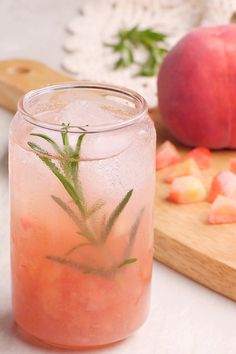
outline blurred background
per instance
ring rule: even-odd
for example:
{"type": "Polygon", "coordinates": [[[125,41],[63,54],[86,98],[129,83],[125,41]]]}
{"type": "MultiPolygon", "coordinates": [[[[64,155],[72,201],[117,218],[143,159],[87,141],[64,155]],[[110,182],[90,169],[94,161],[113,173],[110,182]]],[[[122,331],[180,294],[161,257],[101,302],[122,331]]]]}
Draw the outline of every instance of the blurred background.
{"type": "MultiPolygon", "coordinates": [[[[55,69],[60,70],[76,79],[90,80],[108,82],[133,88],[143,95],[148,102],[150,108],[156,107],[157,101],[156,79],[159,66],[168,50],[174,46],[178,40],[192,29],[200,26],[235,23],[236,17],[236,0],[230,0],[92,0],[84,0],[52,1],[0,0],[0,41],[1,45],[0,54],[0,60],[15,58],[33,59],[42,62],[55,69]],[[114,70],[122,53],[115,49],[111,44],[118,44],[120,31],[128,31],[134,28],[141,30],[150,28],[162,36],[156,43],[159,50],[156,54],[156,63],[152,68],[148,67],[143,75],[138,75],[140,67],[136,63],[146,59],[147,53],[141,45],[136,47],[134,58],[130,58],[128,53],[124,52],[124,63],[114,70]]],[[[0,121],[0,158],[6,152],[7,136],[7,130],[10,115],[4,112],[3,117],[0,121]]]]}

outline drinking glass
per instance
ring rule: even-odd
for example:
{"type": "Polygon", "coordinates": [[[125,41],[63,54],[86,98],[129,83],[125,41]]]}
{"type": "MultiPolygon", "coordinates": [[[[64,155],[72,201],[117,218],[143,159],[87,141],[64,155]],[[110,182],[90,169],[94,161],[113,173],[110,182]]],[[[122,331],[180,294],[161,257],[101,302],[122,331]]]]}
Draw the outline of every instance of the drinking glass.
{"type": "Polygon", "coordinates": [[[142,325],[148,313],[153,253],[153,208],[155,184],[155,131],[153,123],[148,114],[146,101],[138,94],[130,90],[108,85],[88,83],[68,83],[47,87],[29,92],[19,102],[18,111],[11,124],[10,137],[11,244],[12,254],[12,293],[14,318],[18,326],[31,337],[53,346],[70,349],[96,347],[102,346],[124,339],[142,325]]]}

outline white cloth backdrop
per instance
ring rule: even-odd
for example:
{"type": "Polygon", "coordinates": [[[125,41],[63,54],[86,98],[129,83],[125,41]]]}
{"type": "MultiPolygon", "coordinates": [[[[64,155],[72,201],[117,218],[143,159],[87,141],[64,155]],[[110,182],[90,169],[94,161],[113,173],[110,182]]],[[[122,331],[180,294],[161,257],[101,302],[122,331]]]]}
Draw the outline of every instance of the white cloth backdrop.
{"type": "Polygon", "coordinates": [[[67,25],[68,33],[64,46],[67,53],[64,58],[63,63],[64,68],[73,74],[76,78],[81,79],[113,83],[132,88],[142,94],[148,102],[150,107],[154,107],[157,103],[156,86],[156,77],[136,77],[135,74],[138,69],[134,66],[120,70],[114,70],[113,65],[117,58],[110,48],[104,46],[104,42],[109,43],[114,42],[114,37],[120,29],[126,28],[129,29],[133,26],[137,25],[141,28],[145,28],[150,27],[167,35],[165,46],[169,49],[184,35],[192,29],[199,26],[222,24],[226,24],[232,22],[236,17],[234,14],[236,11],[236,0],[87,0],[80,2],[78,7],[79,11],[67,25]]]}

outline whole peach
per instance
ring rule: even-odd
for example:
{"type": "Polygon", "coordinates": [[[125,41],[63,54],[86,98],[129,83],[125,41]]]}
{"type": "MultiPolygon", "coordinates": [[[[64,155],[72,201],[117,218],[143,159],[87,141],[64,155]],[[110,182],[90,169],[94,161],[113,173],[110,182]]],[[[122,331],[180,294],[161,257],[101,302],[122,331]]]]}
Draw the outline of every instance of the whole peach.
{"type": "Polygon", "coordinates": [[[193,146],[203,146],[214,149],[227,148],[236,148],[236,25],[199,28],[191,32],[178,42],[176,46],[169,52],[161,66],[158,78],[158,89],[159,107],[162,119],[169,130],[179,141],[186,145],[193,146]]]}

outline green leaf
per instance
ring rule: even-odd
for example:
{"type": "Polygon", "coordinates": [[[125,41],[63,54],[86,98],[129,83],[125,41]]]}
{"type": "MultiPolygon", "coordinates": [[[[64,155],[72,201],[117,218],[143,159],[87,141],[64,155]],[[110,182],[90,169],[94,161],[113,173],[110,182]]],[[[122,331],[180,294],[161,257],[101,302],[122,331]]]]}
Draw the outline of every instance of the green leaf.
{"type": "Polygon", "coordinates": [[[33,150],[37,153],[41,153],[41,154],[50,156],[50,154],[48,153],[49,152],[43,149],[38,145],[37,144],[32,142],[28,142],[27,144],[29,145],[32,150],[33,150]]]}
{"type": "Polygon", "coordinates": [[[87,246],[91,246],[91,243],[81,243],[73,247],[68,251],[65,253],[65,256],[68,256],[79,249],[87,246]]]}
{"type": "Polygon", "coordinates": [[[80,270],[83,272],[88,273],[94,273],[98,272],[98,270],[87,266],[74,261],[68,259],[63,257],[53,256],[46,256],[47,259],[53,261],[57,262],[61,264],[66,265],[73,268],[80,270]]]}
{"type": "Polygon", "coordinates": [[[64,147],[65,156],[65,160],[63,161],[61,165],[66,176],[67,180],[71,181],[72,178],[73,180],[71,164],[73,165],[71,161],[71,160],[73,157],[73,150],[69,144],[69,141],[68,130],[70,126],[70,124],[68,124],[62,123],[62,128],[61,135],[64,147]]]}
{"type": "Polygon", "coordinates": [[[62,123],[62,129],[61,133],[63,144],[64,146],[68,146],[69,144],[68,132],[70,125],[71,124],[68,124],[62,123]]]}
{"type": "Polygon", "coordinates": [[[85,134],[81,134],[78,138],[75,151],[75,156],[76,158],[80,158],[80,153],[82,142],[85,136],[85,134]]]}
{"type": "Polygon", "coordinates": [[[147,29],[142,31],[142,35],[145,36],[153,41],[158,41],[162,42],[166,39],[166,35],[160,32],[156,32],[151,29],[147,29]]]}
{"type": "Polygon", "coordinates": [[[131,49],[132,48],[127,48],[127,65],[129,65],[133,63],[134,63],[134,58],[133,53],[131,49]]]}
{"type": "Polygon", "coordinates": [[[144,208],[142,208],[139,213],[132,226],[129,235],[129,237],[127,246],[124,252],[124,258],[128,258],[130,255],[132,251],[132,249],[134,244],[138,229],[140,225],[142,218],[144,210],[144,208]]]}
{"type": "Polygon", "coordinates": [[[94,234],[86,224],[86,218],[85,220],[83,219],[81,220],[77,215],[70,207],[69,205],[65,203],[62,199],[52,195],[52,199],[63,209],[74,222],[77,225],[78,229],[78,234],[86,238],[91,242],[93,243],[96,242],[96,238],[94,234]]]}
{"type": "Polygon", "coordinates": [[[122,42],[115,44],[104,43],[104,46],[112,48],[114,52],[118,52],[123,51],[124,47],[124,43],[122,42]]]}
{"type": "Polygon", "coordinates": [[[110,216],[105,227],[105,229],[104,233],[102,237],[102,241],[105,242],[109,234],[117,219],[127,204],[131,197],[133,192],[133,190],[130,190],[121,201],[117,206],[110,216]]]}
{"type": "Polygon", "coordinates": [[[73,261],[67,258],[55,256],[50,256],[50,255],[45,257],[49,260],[54,261],[60,264],[65,265],[78,270],[82,271],[83,273],[90,274],[95,274],[103,276],[111,276],[113,273],[114,275],[114,268],[107,269],[103,268],[96,268],[90,267],[86,265],[82,264],[78,262],[73,261]]]}
{"type": "MultiPolygon", "coordinates": [[[[75,127],[79,129],[83,132],[87,132],[87,129],[83,128],[85,127],[79,126],[71,126],[71,128],[74,128],[75,127]]],[[[85,125],[87,127],[90,125],[87,125],[89,124],[85,125]]]]}
{"type": "Polygon", "coordinates": [[[59,155],[64,156],[63,152],[62,151],[58,145],[54,140],[47,136],[43,134],[32,133],[29,135],[39,137],[45,140],[49,143],[51,144],[54,149],[59,155]]]}
{"type": "Polygon", "coordinates": [[[151,77],[155,75],[156,71],[154,66],[142,66],[140,70],[138,72],[136,76],[142,76],[151,77]]]}
{"type": "Polygon", "coordinates": [[[84,207],[80,199],[75,190],[69,181],[63,176],[58,168],[49,158],[38,155],[39,157],[46,165],[59,180],[62,184],[68,193],[74,201],[78,207],[82,215],[86,214],[85,213],[84,207]]]}
{"type": "Polygon", "coordinates": [[[135,26],[130,29],[126,29],[120,30],[116,36],[117,38],[117,42],[112,44],[103,44],[110,47],[116,53],[120,53],[120,56],[114,65],[114,69],[125,68],[130,66],[134,63],[140,66],[136,76],[152,76],[156,75],[157,69],[163,59],[164,55],[163,47],[159,50],[159,43],[164,42],[166,35],[162,33],[157,32],[150,28],[147,28],[142,30],[137,27],[139,26],[135,26]],[[147,60],[141,63],[137,63],[135,59],[135,50],[139,47],[144,48],[147,53],[147,60]]]}
{"type": "Polygon", "coordinates": [[[96,274],[101,276],[105,276],[105,277],[114,275],[116,271],[126,265],[131,264],[137,261],[137,259],[136,258],[132,258],[124,260],[122,263],[117,266],[115,266],[108,268],[104,268],[100,267],[94,268],[69,259],[67,258],[57,256],[53,256],[49,255],[50,256],[46,256],[46,259],[57,262],[57,263],[68,266],[75,269],[82,271],[83,273],[90,274],[96,274]]]}
{"type": "Polygon", "coordinates": [[[125,60],[122,58],[121,58],[117,60],[114,65],[114,69],[116,70],[117,69],[126,67],[125,60]]]}
{"type": "Polygon", "coordinates": [[[49,153],[36,144],[32,142],[28,142],[28,144],[37,154],[37,155],[47,166],[60,181],[63,185],[72,198],[76,203],[79,207],[83,209],[82,203],[81,205],[79,198],[74,190],[72,185],[70,183],[62,174],[57,166],[53,163],[49,157],[47,157],[39,155],[39,153],[45,155],[49,156],[51,157],[49,153]]]}
{"type": "Polygon", "coordinates": [[[137,258],[127,258],[129,259],[125,259],[118,267],[118,268],[122,268],[122,267],[127,265],[130,264],[135,263],[137,260],[137,258]]]}
{"type": "Polygon", "coordinates": [[[89,217],[95,213],[103,207],[105,203],[101,200],[98,200],[87,212],[87,217],[89,217]]]}
{"type": "Polygon", "coordinates": [[[76,161],[71,161],[68,166],[69,171],[70,169],[70,173],[72,180],[73,184],[76,190],[80,197],[82,205],[84,205],[83,206],[85,210],[85,203],[81,185],[79,181],[78,172],[79,174],[79,167],[80,153],[82,142],[84,138],[85,134],[83,134],[78,137],[78,138],[75,150],[73,153],[73,157],[75,160],[76,161]]]}
{"type": "Polygon", "coordinates": [[[51,195],[51,198],[65,211],[78,227],[80,228],[81,224],[81,220],[80,219],[76,214],[69,206],[69,205],[65,203],[62,199],[53,195],[51,195]]]}

